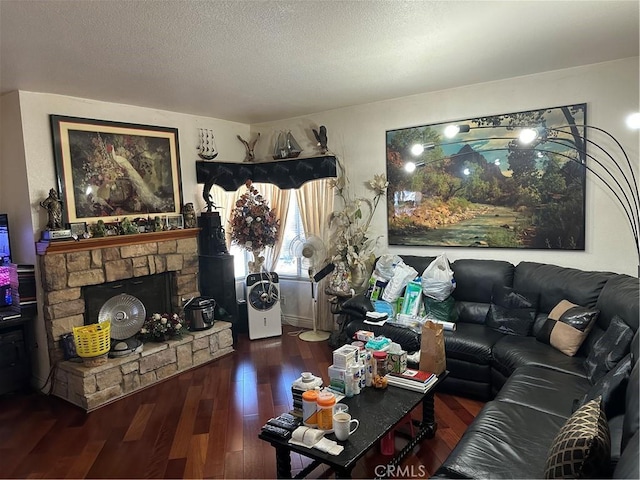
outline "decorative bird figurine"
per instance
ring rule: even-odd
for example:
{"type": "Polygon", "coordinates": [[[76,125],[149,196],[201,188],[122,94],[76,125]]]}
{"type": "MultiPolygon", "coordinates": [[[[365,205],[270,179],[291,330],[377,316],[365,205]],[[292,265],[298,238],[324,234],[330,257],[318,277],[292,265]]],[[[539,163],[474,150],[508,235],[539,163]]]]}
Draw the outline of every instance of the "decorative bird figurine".
{"type": "Polygon", "coordinates": [[[218,208],[213,201],[213,198],[210,192],[214,184],[216,179],[216,175],[211,175],[205,182],[203,188],[203,192],[202,194],[206,204],[206,212],[210,214],[213,210],[218,208]]]}
{"type": "Polygon", "coordinates": [[[246,151],[245,162],[254,162],[255,160],[254,147],[260,137],[260,133],[258,133],[255,139],[249,142],[248,142],[238,135],[237,137],[245,146],[246,151]]]}
{"type": "Polygon", "coordinates": [[[317,141],[317,145],[320,149],[320,153],[324,155],[328,152],[327,141],[327,132],[326,127],[323,125],[319,127],[319,131],[312,129],[315,137],[317,141]]]}

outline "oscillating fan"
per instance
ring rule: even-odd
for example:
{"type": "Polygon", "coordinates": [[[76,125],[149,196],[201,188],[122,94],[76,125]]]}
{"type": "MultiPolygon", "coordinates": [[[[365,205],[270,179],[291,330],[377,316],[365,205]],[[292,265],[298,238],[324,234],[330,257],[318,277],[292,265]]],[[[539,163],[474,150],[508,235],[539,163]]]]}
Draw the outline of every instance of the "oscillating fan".
{"type": "Polygon", "coordinates": [[[298,336],[301,340],[313,342],[327,340],[330,336],[330,332],[317,331],[317,309],[316,284],[314,280],[314,276],[327,262],[327,250],[323,241],[319,237],[313,236],[305,238],[298,236],[290,242],[290,252],[292,256],[300,259],[303,268],[308,270],[311,286],[311,290],[313,303],[312,307],[313,315],[313,330],[304,332],[298,336]]]}

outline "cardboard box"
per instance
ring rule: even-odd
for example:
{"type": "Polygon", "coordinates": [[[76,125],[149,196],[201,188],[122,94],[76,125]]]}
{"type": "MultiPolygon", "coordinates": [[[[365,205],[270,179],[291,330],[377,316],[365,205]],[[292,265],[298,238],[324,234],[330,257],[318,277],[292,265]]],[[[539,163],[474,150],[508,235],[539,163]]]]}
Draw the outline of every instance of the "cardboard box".
{"type": "Polygon", "coordinates": [[[333,352],[333,365],[340,368],[346,369],[350,365],[358,362],[359,358],[359,348],[355,346],[351,345],[344,345],[333,352]]]}
{"type": "Polygon", "coordinates": [[[367,342],[371,339],[375,337],[375,335],[373,332],[364,330],[358,330],[354,335],[355,338],[360,341],[367,342]]]}
{"type": "Polygon", "coordinates": [[[328,367],[329,385],[331,388],[342,393],[345,393],[345,385],[347,372],[346,369],[332,365],[328,367]]]}

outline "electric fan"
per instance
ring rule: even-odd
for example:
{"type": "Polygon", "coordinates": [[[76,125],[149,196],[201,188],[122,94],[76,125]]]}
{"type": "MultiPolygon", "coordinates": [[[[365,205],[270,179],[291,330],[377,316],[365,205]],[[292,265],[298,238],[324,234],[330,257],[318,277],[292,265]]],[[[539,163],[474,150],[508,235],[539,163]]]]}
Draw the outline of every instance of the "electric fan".
{"type": "Polygon", "coordinates": [[[313,303],[312,307],[313,321],[313,330],[302,332],[298,337],[305,341],[315,342],[327,340],[330,336],[330,332],[317,331],[317,312],[316,283],[314,276],[327,262],[327,251],[322,239],[316,236],[310,236],[305,239],[301,236],[296,236],[290,244],[290,252],[292,256],[300,259],[303,268],[307,268],[311,285],[311,291],[313,303]]]}
{"type": "Polygon", "coordinates": [[[111,334],[112,344],[109,357],[120,357],[135,353],[142,351],[143,346],[142,342],[135,337],[142,327],[145,321],[146,311],[144,305],[138,298],[128,294],[119,294],[106,301],[101,308],[98,315],[98,321],[99,323],[109,320],[111,323],[111,334]]]}

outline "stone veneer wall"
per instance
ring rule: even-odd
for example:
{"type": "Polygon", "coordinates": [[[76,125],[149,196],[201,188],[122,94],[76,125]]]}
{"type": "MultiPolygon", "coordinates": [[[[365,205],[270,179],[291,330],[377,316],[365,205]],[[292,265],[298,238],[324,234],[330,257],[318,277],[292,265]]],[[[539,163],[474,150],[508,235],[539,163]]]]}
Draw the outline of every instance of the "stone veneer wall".
{"type": "Polygon", "coordinates": [[[106,364],[95,367],[87,367],[80,363],[65,361],[59,363],[53,386],[53,394],[62,398],[88,411],[92,410],[160,381],[233,352],[231,323],[216,320],[212,328],[202,331],[185,333],[182,338],[161,343],[146,342],[141,353],[108,360],[106,364]]]}
{"type": "Polygon", "coordinates": [[[212,328],[198,332],[185,332],[182,338],[161,343],[145,343],[142,352],[119,358],[109,358],[105,364],[95,367],[86,367],[82,362],[63,361],[63,353],[59,344],[60,336],[73,331],[73,327],[84,325],[85,304],[81,287],[171,271],[171,301],[174,312],[181,311],[182,299],[199,295],[198,280],[199,263],[197,237],[199,228],[134,235],[86,239],[80,241],[38,242],[37,249],[44,293],[43,310],[50,362],[57,368],[52,393],[89,411],[157,382],[210,361],[233,351],[231,324],[217,320],[212,328]]]}
{"type": "Polygon", "coordinates": [[[50,362],[53,366],[64,358],[59,340],[61,335],[73,331],[73,327],[84,325],[85,304],[81,287],[166,272],[174,272],[171,281],[172,296],[171,302],[175,312],[179,311],[182,305],[182,299],[199,295],[198,280],[198,250],[197,239],[198,229],[175,231],[181,233],[163,232],[99,239],[88,239],[69,243],[38,244],[44,299],[42,308],[47,336],[50,362]]]}

